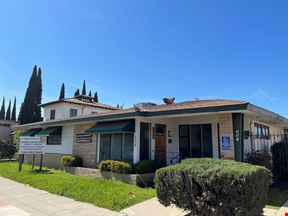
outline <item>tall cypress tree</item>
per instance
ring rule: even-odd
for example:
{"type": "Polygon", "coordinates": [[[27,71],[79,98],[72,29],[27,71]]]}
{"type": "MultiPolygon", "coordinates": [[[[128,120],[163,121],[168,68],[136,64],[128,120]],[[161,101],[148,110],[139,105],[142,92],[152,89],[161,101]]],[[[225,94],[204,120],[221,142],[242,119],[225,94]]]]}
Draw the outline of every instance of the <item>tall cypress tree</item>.
{"type": "Polygon", "coordinates": [[[20,108],[20,110],[18,116],[18,121],[21,125],[21,121],[23,114],[23,112],[24,102],[22,102],[20,108]]]}
{"type": "Polygon", "coordinates": [[[98,94],[99,93],[95,92],[94,97],[94,102],[98,103],[98,94]]]}
{"type": "Polygon", "coordinates": [[[75,97],[80,95],[80,91],[81,90],[77,89],[74,94],[74,98],[75,97]]]}
{"type": "Polygon", "coordinates": [[[89,97],[92,97],[92,93],[90,89],[89,93],[89,97]]]}
{"type": "Polygon", "coordinates": [[[5,120],[5,97],[3,97],[2,106],[1,105],[0,116],[0,120],[5,120]]]}
{"type": "Polygon", "coordinates": [[[25,124],[34,122],[39,121],[41,121],[41,109],[42,108],[37,105],[41,104],[42,90],[42,84],[41,71],[40,67],[37,73],[37,66],[35,65],[33,69],[33,71],[29,81],[29,84],[26,91],[24,101],[21,106],[21,108],[18,120],[19,120],[20,124],[25,124]]]}
{"type": "Polygon", "coordinates": [[[82,95],[86,95],[86,81],[84,79],[82,90],[82,95]]]}
{"type": "Polygon", "coordinates": [[[14,100],[13,109],[12,107],[11,121],[16,121],[16,98],[15,96],[14,100]]]}
{"type": "Polygon", "coordinates": [[[42,120],[41,113],[41,107],[39,105],[41,104],[42,100],[42,72],[40,67],[39,67],[36,80],[35,83],[36,94],[35,99],[35,114],[34,121],[32,122],[37,122],[42,120]]]}
{"type": "Polygon", "coordinates": [[[9,121],[11,120],[11,100],[9,100],[9,103],[6,114],[6,118],[5,119],[9,121]]]}
{"type": "Polygon", "coordinates": [[[59,95],[59,100],[61,100],[65,98],[65,84],[63,83],[61,87],[60,96],[59,95]]]}

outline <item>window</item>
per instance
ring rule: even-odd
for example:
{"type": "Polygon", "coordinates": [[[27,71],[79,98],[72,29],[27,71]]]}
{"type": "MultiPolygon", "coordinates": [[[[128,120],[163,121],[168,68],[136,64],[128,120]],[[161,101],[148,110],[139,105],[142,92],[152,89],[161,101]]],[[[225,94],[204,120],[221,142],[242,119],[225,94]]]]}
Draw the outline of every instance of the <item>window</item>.
{"type": "Polygon", "coordinates": [[[61,145],[61,136],[57,135],[52,135],[48,137],[47,141],[47,145],[61,145]]]}
{"type": "Polygon", "coordinates": [[[77,109],[70,109],[70,117],[74,117],[77,116],[77,109]]]}
{"type": "Polygon", "coordinates": [[[111,159],[112,160],[121,160],[131,162],[133,162],[134,146],[134,136],[133,134],[125,133],[117,133],[113,134],[101,134],[100,137],[100,161],[105,160],[111,159]]]}
{"type": "Polygon", "coordinates": [[[148,123],[141,122],[140,125],[140,160],[149,160],[150,158],[149,149],[150,151],[150,124],[148,123]]]}
{"type": "Polygon", "coordinates": [[[56,110],[54,109],[50,111],[50,120],[54,120],[55,118],[56,110]]]}
{"type": "Polygon", "coordinates": [[[183,159],[189,157],[195,158],[208,157],[213,157],[212,138],[212,128],[211,124],[200,124],[198,125],[180,125],[179,128],[179,150],[181,159],[183,159]]]}
{"type": "Polygon", "coordinates": [[[256,135],[256,137],[262,139],[270,139],[270,128],[267,126],[260,124],[256,123],[254,124],[256,135]]]}

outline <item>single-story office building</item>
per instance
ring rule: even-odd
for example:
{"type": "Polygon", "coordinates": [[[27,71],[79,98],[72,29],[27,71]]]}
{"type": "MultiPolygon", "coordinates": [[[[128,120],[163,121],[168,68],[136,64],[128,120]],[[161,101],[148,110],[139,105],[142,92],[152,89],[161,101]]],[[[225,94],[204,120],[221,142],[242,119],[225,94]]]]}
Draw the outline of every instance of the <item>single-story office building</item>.
{"type": "MultiPolygon", "coordinates": [[[[41,105],[44,109],[44,121],[14,127],[18,130],[25,131],[21,136],[47,136],[48,140],[45,149],[44,164],[51,167],[61,167],[61,158],[65,155],[74,155],[82,157],[84,167],[96,168],[101,161],[108,159],[129,161],[134,163],[147,159],[153,159],[162,165],[173,164],[184,158],[190,157],[194,158],[204,157],[233,159],[242,162],[246,153],[255,150],[268,150],[272,142],[278,141],[288,127],[288,119],[277,114],[244,101],[226,100],[199,100],[176,103],[172,100],[167,100],[165,104],[158,105],[151,103],[141,103],[127,109],[121,109],[107,105],[93,102],[92,98],[85,96],[56,101],[41,105]]],[[[30,163],[32,157],[26,156],[25,162],[30,163]]]]}

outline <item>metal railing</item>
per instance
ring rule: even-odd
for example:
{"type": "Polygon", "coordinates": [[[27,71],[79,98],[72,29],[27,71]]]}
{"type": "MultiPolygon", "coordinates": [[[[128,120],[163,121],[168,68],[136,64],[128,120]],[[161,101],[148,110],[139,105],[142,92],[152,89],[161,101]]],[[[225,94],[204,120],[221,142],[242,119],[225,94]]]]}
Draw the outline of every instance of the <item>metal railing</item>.
{"type": "Polygon", "coordinates": [[[178,163],[180,160],[180,156],[178,152],[168,152],[157,150],[153,150],[152,152],[151,159],[155,160],[160,166],[166,166],[166,165],[178,163]]]}
{"type": "Polygon", "coordinates": [[[261,151],[266,153],[270,153],[270,150],[272,146],[276,143],[283,141],[288,143],[288,134],[271,134],[268,136],[262,136],[251,134],[250,137],[251,148],[252,152],[257,151],[261,151]]]}

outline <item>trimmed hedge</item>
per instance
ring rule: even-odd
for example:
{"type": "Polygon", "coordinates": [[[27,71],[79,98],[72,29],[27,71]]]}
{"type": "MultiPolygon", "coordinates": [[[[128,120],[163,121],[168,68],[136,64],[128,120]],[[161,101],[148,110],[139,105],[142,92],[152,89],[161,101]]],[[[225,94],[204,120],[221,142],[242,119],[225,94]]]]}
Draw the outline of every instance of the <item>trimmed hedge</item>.
{"type": "Polygon", "coordinates": [[[133,168],[132,167],[129,163],[121,161],[107,160],[103,161],[102,161],[99,166],[100,171],[104,171],[116,173],[129,174],[131,174],[133,172],[133,168]]]}
{"type": "Polygon", "coordinates": [[[280,181],[288,181],[288,142],[284,141],[277,143],[276,143],[271,147],[273,166],[273,175],[275,180],[280,181]]]}
{"type": "Polygon", "coordinates": [[[178,164],[160,169],[156,171],[155,184],[158,199],[163,206],[168,206],[174,204],[183,210],[190,211],[192,215],[235,215],[252,216],[261,214],[266,202],[269,186],[272,181],[272,175],[270,171],[261,166],[256,166],[244,163],[239,163],[234,161],[203,158],[201,159],[187,159],[178,164]]]}
{"type": "Polygon", "coordinates": [[[66,167],[81,167],[82,165],[82,159],[80,157],[76,156],[63,156],[61,160],[62,165],[66,167]]]}
{"type": "Polygon", "coordinates": [[[158,168],[157,163],[153,160],[145,160],[141,161],[135,164],[134,167],[135,173],[138,174],[154,173],[158,168]]]}

